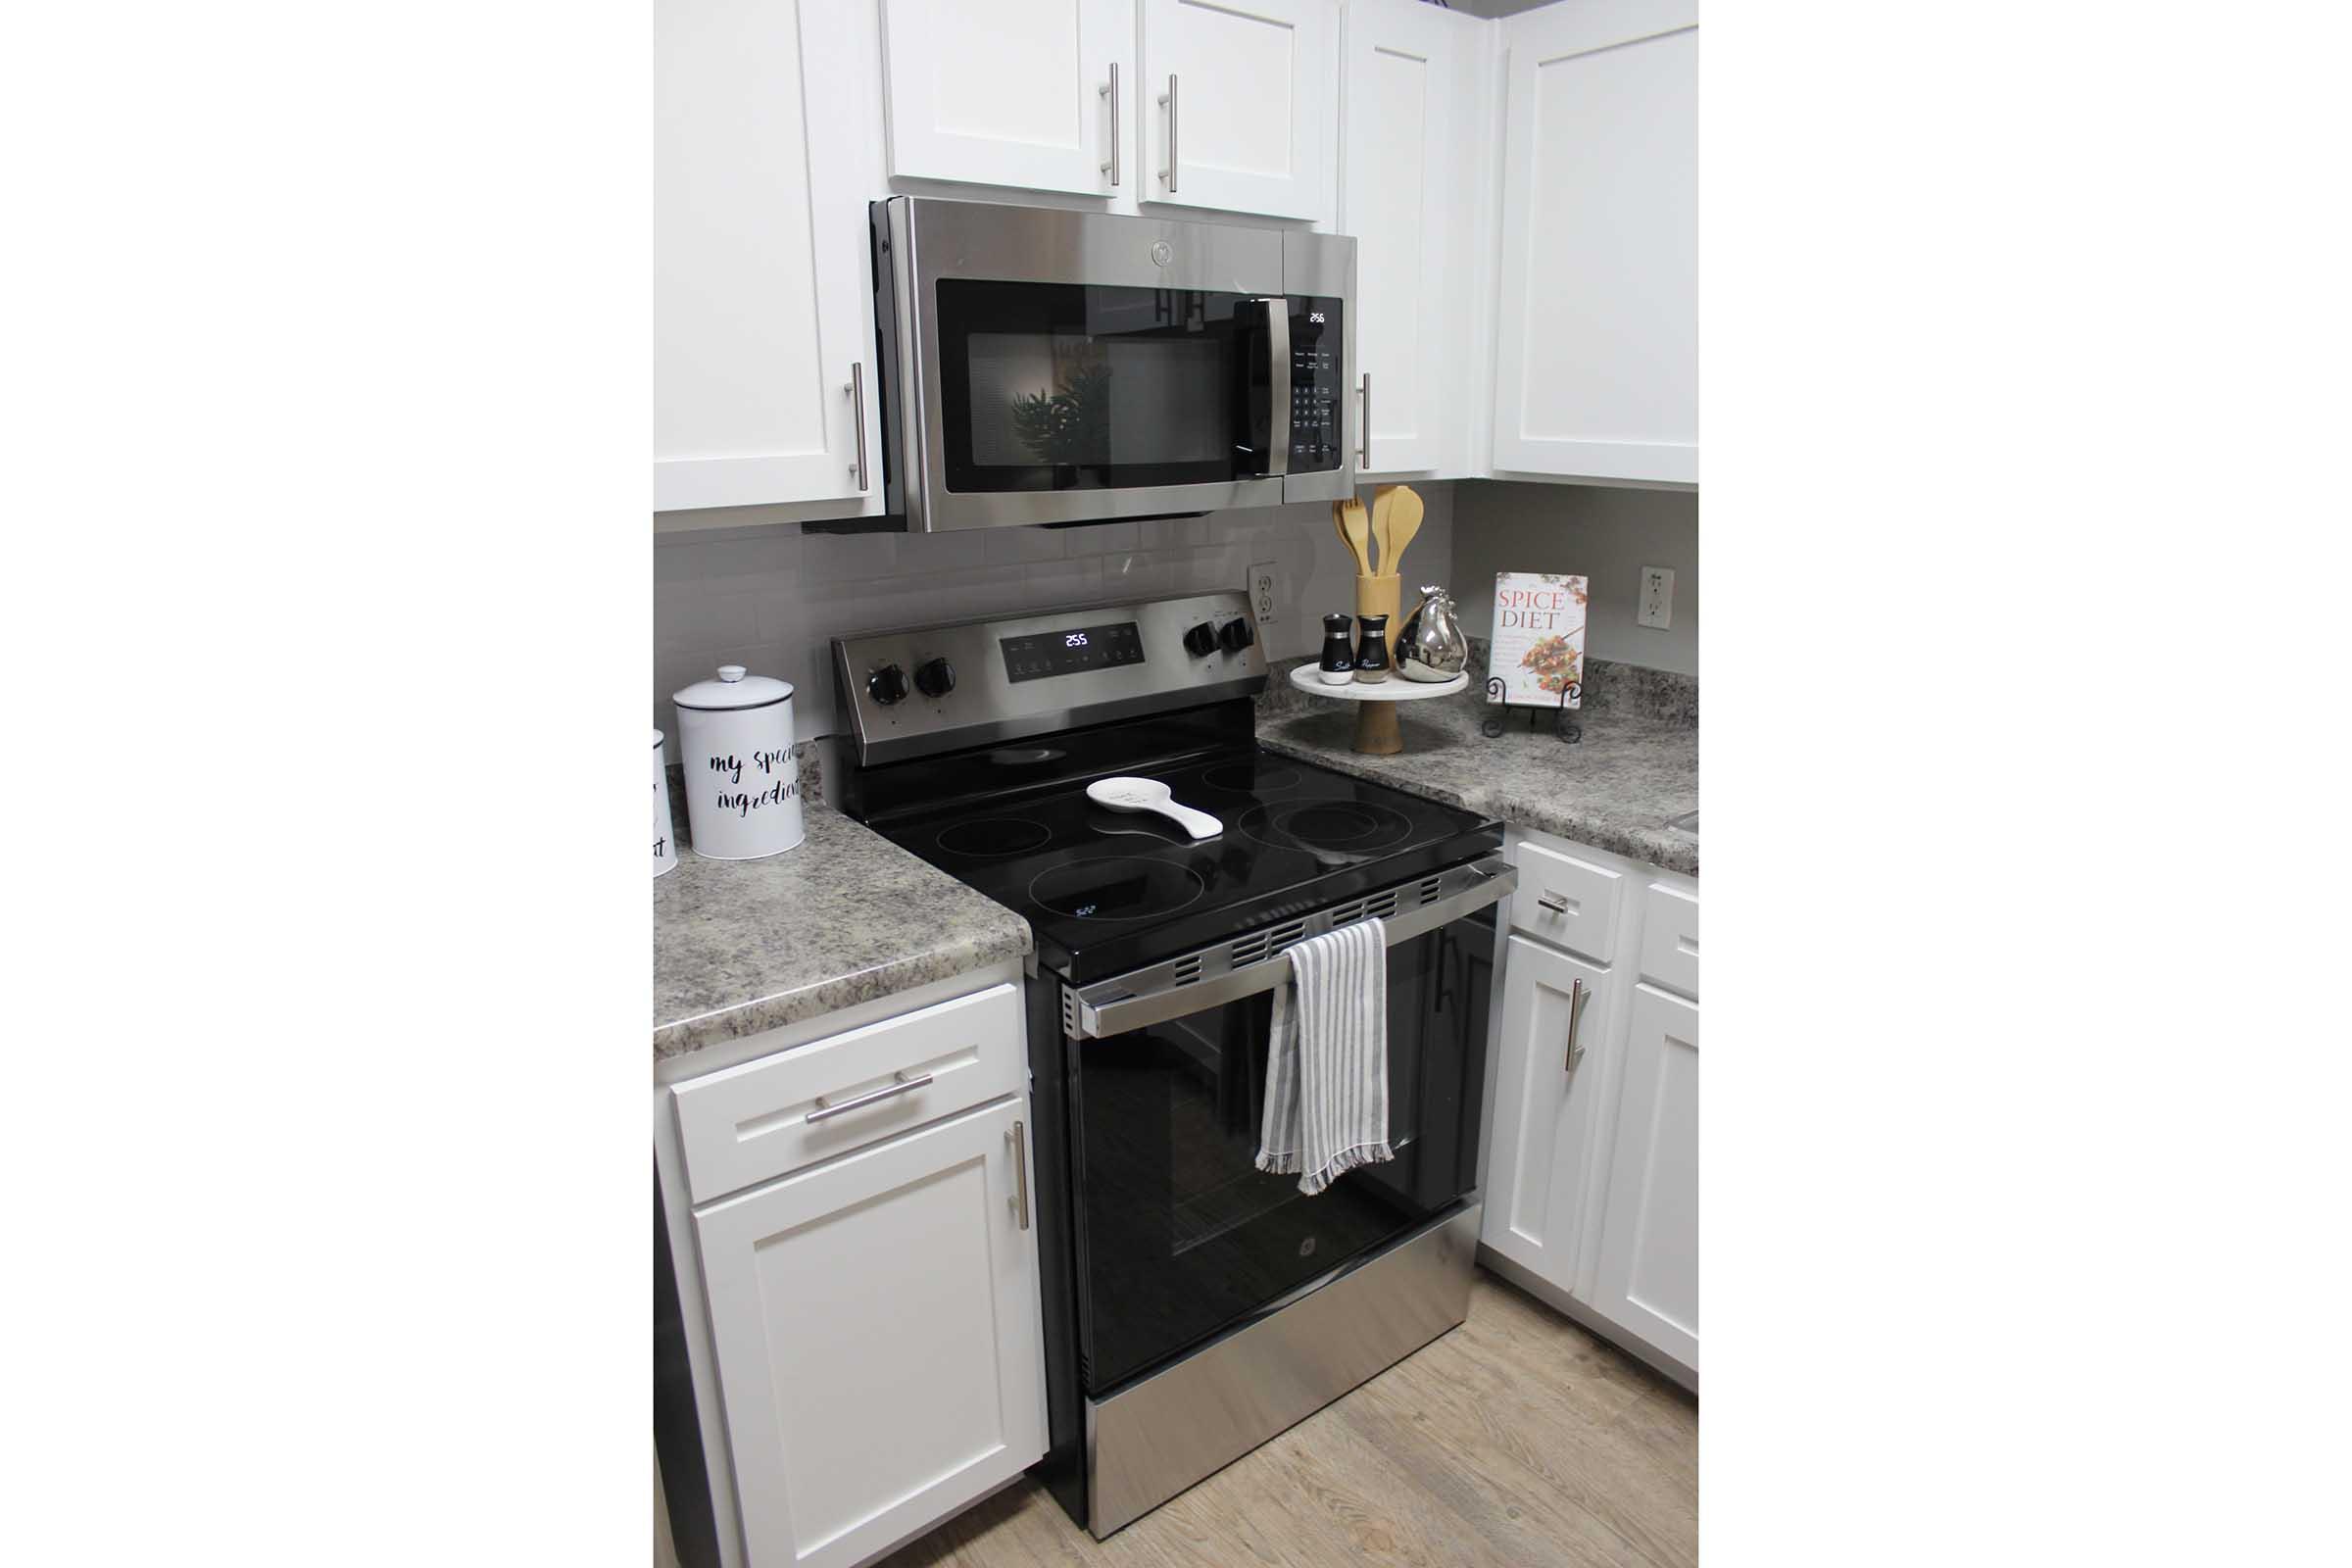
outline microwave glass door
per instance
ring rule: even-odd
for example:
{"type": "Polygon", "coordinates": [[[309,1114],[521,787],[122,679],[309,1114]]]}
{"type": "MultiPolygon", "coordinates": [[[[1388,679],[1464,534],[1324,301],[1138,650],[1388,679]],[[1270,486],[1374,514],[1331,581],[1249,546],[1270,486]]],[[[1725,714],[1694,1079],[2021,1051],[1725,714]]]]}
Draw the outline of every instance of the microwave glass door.
{"type": "Polygon", "coordinates": [[[1145,1369],[1195,1346],[1339,1265],[1432,1217],[1475,1185],[1478,1105],[1483,1080],[1492,928],[1473,918],[1388,948],[1390,1139],[1396,1159],[1352,1169],[1315,1198],[1300,1194],[1298,1176],[1264,1173],[1254,1167],[1262,1123],[1272,993],[1262,993],[1109,1038],[1077,1041],[1076,1141],[1082,1165],[1081,1284],[1085,1382],[1097,1396],[1145,1369]]]}
{"type": "Polygon", "coordinates": [[[1212,291],[943,278],[935,286],[947,488],[957,493],[1118,489],[1223,482],[1267,471],[1271,422],[1266,299],[1212,291]]]}

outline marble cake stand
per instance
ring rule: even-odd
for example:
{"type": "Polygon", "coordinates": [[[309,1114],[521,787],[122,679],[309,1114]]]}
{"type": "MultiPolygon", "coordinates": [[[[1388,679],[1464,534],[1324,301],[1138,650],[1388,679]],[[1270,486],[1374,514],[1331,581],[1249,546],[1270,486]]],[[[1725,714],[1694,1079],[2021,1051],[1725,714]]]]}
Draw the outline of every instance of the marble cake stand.
{"type": "Polygon", "coordinates": [[[1394,673],[1388,681],[1372,684],[1356,682],[1329,686],[1320,679],[1317,667],[1311,663],[1293,667],[1290,677],[1294,687],[1310,695],[1358,704],[1351,749],[1358,754],[1380,756],[1396,755],[1404,751],[1395,704],[1454,696],[1468,687],[1470,677],[1467,671],[1440,684],[1411,681],[1394,673]]]}

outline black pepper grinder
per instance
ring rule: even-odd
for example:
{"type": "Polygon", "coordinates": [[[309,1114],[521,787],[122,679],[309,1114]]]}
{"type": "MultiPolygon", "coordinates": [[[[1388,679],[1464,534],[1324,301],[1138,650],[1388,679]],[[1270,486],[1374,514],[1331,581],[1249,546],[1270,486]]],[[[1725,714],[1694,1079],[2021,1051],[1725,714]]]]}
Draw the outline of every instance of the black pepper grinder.
{"type": "Polygon", "coordinates": [[[1345,684],[1353,680],[1355,661],[1351,638],[1352,617],[1343,612],[1323,615],[1324,637],[1318,666],[1320,676],[1328,684],[1345,684]]]}
{"type": "Polygon", "coordinates": [[[1388,614],[1359,615],[1360,638],[1354,662],[1356,682],[1369,684],[1385,682],[1390,678],[1391,662],[1387,630],[1388,614]]]}

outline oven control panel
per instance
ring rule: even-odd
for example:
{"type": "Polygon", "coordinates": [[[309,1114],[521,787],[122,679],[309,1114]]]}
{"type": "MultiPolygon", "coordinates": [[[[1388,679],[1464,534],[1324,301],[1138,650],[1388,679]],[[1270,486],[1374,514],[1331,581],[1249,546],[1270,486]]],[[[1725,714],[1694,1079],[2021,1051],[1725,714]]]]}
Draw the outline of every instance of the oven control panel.
{"type": "Polygon", "coordinates": [[[832,640],[836,681],[861,764],[867,766],[1255,694],[1266,680],[1266,662],[1248,596],[1233,590],[858,634],[832,640]]]}

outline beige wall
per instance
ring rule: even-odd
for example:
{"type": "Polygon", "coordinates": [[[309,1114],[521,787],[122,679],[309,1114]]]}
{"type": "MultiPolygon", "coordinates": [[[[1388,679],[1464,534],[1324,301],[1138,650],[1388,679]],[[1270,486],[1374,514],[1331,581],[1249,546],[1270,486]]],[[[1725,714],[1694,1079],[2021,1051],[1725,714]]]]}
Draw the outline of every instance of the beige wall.
{"type": "Polygon", "coordinates": [[[1462,481],[1456,488],[1453,511],[1453,587],[1466,631],[1481,638],[1491,633],[1493,578],[1499,571],[1560,572],[1590,577],[1588,656],[1688,674],[1698,674],[1699,573],[1697,493],[1493,481],[1462,481]],[[1675,571],[1671,626],[1663,630],[1637,625],[1634,609],[1642,566],[1660,565],[1675,571]]]}

